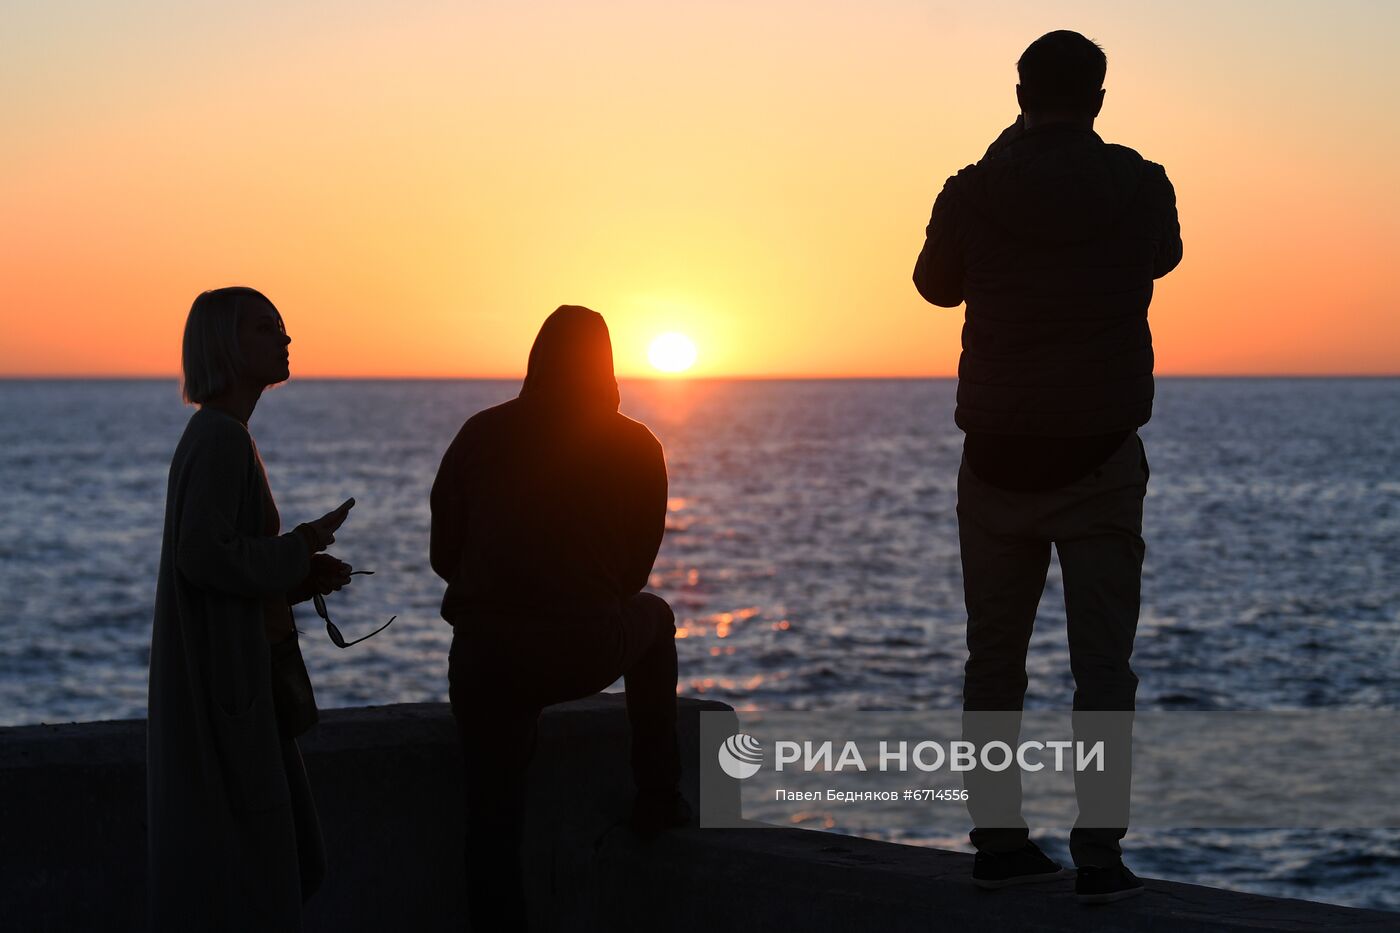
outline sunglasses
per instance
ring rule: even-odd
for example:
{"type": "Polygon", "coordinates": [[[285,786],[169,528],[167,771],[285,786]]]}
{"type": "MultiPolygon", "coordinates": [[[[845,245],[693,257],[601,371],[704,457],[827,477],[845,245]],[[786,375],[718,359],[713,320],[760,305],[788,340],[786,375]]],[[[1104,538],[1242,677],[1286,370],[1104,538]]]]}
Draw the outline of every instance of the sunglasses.
{"type": "MultiPolygon", "coordinates": [[[[313,595],[313,605],[319,616],[325,621],[328,634],[332,642],[339,648],[346,648],[359,643],[381,632],[391,624],[397,617],[396,615],[383,625],[374,631],[360,638],[347,642],[336,625],[330,620],[324,598],[320,593],[313,595]]],[[[375,571],[352,571],[350,575],[372,575],[375,571]]]]}

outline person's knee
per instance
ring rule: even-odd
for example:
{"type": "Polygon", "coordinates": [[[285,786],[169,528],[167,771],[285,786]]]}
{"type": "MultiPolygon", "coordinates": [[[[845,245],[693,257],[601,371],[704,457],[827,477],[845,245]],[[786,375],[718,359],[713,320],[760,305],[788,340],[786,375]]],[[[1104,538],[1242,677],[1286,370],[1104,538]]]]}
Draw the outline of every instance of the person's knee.
{"type": "Polygon", "coordinates": [[[1003,656],[993,652],[971,652],[964,666],[965,682],[972,683],[1023,684],[1027,682],[1027,672],[1024,658],[1003,656]]]}
{"type": "Polygon", "coordinates": [[[1091,655],[1081,652],[1077,658],[1072,652],[1071,661],[1071,671],[1078,686],[1099,684],[1137,687],[1138,680],[1127,657],[1119,657],[1103,654],[1091,655]]]}
{"type": "Polygon", "coordinates": [[[674,635],[675,629],[675,613],[665,600],[656,594],[646,592],[642,592],[633,597],[634,604],[640,608],[648,617],[654,619],[659,627],[667,629],[674,635]]]}

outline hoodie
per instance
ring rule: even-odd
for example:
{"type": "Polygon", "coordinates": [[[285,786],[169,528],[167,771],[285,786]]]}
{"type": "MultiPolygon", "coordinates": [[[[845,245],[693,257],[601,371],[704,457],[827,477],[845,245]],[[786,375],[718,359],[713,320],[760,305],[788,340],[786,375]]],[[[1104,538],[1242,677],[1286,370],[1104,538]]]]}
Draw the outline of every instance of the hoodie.
{"type": "Polygon", "coordinates": [[[663,534],[667,495],[666,469],[661,445],[645,426],[620,414],[609,333],[602,316],[584,307],[562,306],[545,321],[532,347],[526,377],[518,398],[478,413],[466,421],[445,453],[431,492],[431,565],[448,584],[441,615],[454,626],[468,620],[516,616],[559,618],[611,610],[646,586],[663,534]]]}
{"type": "Polygon", "coordinates": [[[955,421],[967,434],[1040,438],[1121,438],[1150,419],[1153,396],[1153,351],[1147,316],[1155,279],[1168,273],[1182,258],[1174,190],[1163,169],[1127,147],[1106,144],[1090,128],[1058,123],[1021,131],[1019,121],[994,143],[982,160],[948,179],[935,204],[914,275],[915,286],[928,301],[949,308],[966,301],[955,421]]]}

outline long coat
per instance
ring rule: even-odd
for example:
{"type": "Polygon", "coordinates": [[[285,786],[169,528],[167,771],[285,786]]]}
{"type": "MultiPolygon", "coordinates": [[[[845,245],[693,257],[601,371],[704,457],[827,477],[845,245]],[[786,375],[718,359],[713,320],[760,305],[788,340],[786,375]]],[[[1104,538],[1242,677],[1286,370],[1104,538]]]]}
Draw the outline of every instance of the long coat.
{"type": "Polygon", "coordinates": [[[230,416],[205,407],[191,417],[174,455],[170,470],[151,650],[147,757],[149,894],[153,930],[299,931],[302,894],[296,827],[317,826],[305,774],[295,743],[280,740],[272,703],[269,648],[264,632],[263,600],[281,597],[306,577],[309,565],[308,547],[298,535],[267,536],[267,518],[275,513],[261,460],[245,425],[230,416]]]}

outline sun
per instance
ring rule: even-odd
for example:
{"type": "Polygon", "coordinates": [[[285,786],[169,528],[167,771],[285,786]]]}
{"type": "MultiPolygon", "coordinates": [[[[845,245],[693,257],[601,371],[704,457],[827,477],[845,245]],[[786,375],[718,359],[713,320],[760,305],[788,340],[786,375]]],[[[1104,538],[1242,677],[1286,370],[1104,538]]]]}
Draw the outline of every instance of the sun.
{"type": "Polygon", "coordinates": [[[697,349],[693,341],[684,334],[672,332],[659,335],[651,342],[648,352],[649,361],[658,370],[669,373],[679,373],[689,369],[695,363],[697,356],[697,349]]]}

